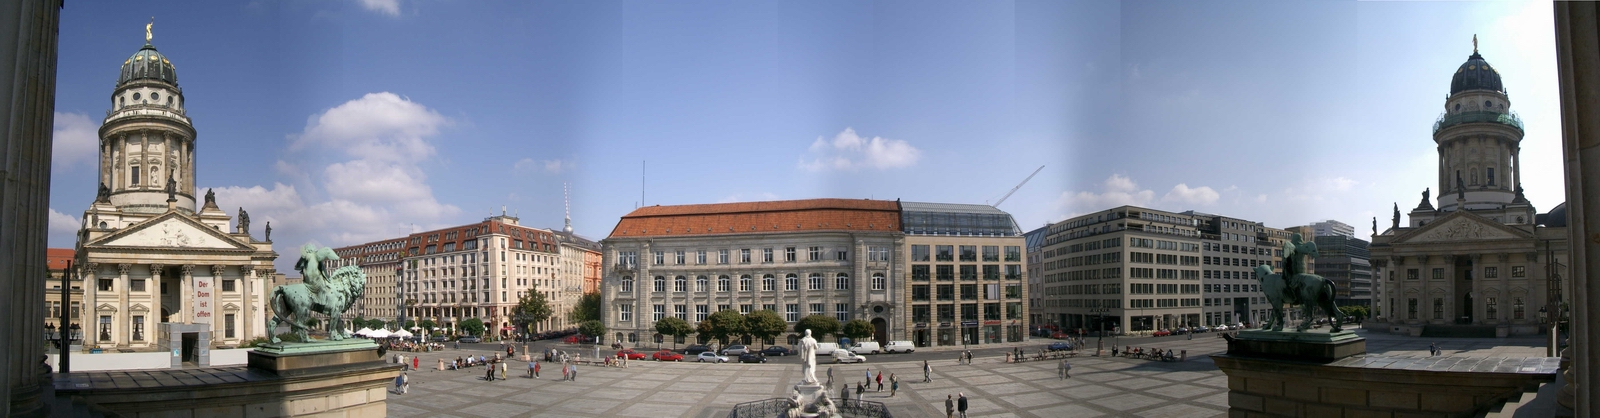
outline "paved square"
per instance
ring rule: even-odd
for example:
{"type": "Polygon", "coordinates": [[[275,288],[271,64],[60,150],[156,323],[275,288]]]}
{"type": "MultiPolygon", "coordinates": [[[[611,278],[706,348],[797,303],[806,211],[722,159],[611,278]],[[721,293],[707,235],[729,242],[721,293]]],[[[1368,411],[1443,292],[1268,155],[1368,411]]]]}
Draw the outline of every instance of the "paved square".
{"type": "MultiPolygon", "coordinates": [[[[838,382],[853,384],[864,379],[868,370],[901,376],[901,389],[891,398],[887,382],[882,393],[870,388],[863,398],[886,404],[896,416],[915,417],[943,416],[945,396],[965,391],[969,399],[971,417],[1223,417],[1227,409],[1227,379],[1210,360],[1209,354],[1222,352],[1226,345],[1212,333],[1189,339],[1118,338],[1117,343],[1188,352],[1186,362],[1163,362],[1082,355],[1072,359],[1072,378],[1063,380],[1056,377],[1057,361],[1004,364],[1000,350],[978,354],[974,365],[957,365],[951,356],[932,361],[934,382],[922,383],[921,363],[890,355],[871,356],[868,363],[833,366],[837,381],[828,394],[838,396],[838,382]]],[[[790,387],[801,378],[797,364],[717,364],[634,361],[627,369],[580,366],[579,381],[562,381],[559,370],[546,367],[539,380],[515,375],[508,380],[482,381],[482,368],[460,371],[412,370],[410,393],[389,395],[387,415],[397,417],[561,417],[724,417],[736,403],[788,396],[790,387]]],[[[1428,340],[1366,332],[1369,354],[1426,355],[1428,343],[1438,343],[1448,357],[1482,358],[1542,356],[1544,351],[1538,338],[1428,340]]],[[[470,350],[449,350],[443,353],[421,353],[424,365],[438,357],[480,353],[470,350]]],[[[525,364],[513,361],[511,371],[526,373],[525,364]]],[[[1430,367],[1445,367],[1454,363],[1442,358],[1430,367]]],[[[823,364],[818,377],[831,365],[823,364]]]]}

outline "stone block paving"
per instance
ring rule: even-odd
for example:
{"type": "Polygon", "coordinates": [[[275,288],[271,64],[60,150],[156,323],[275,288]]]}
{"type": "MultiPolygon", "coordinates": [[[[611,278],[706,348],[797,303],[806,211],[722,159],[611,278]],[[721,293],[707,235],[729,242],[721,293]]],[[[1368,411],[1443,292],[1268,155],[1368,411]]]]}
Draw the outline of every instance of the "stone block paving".
{"type": "MultiPolygon", "coordinates": [[[[1188,351],[1187,362],[1159,362],[1083,354],[1071,359],[1073,377],[1062,380],[1055,375],[1059,360],[1008,364],[996,356],[978,357],[975,365],[958,365],[948,360],[934,361],[933,383],[922,383],[921,362],[895,361],[892,355],[871,356],[867,364],[819,365],[818,377],[824,379],[830,366],[838,379],[828,394],[838,396],[840,383],[852,385],[864,379],[866,370],[896,374],[902,379],[899,393],[890,398],[888,380],[882,393],[870,387],[864,399],[884,403],[899,417],[943,416],[945,396],[965,392],[969,399],[969,417],[1219,417],[1227,415],[1227,380],[1207,355],[1226,351],[1223,341],[1210,335],[1192,340],[1153,341],[1133,338],[1119,340],[1121,344],[1188,351]]],[[[798,365],[631,362],[628,369],[581,365],[578,381],[562,381],[559,367],[545,367],[540,379],[525,378],[526,363],[512,361],[509,380],[483,381],[482,367],[461,371],[412,371],[410,392],[388,397],[389,417],[725,417],[734,404],[786,396],[801,376],[798,365]]],[[[1369,354],[1426,355],[1429,342],[1439,342],[1448,356],[1473,357],[1541,356],[1543,351],[1536,338],[1429,340],[1375,333],[1369,336],[1369,354]]],[[[451,358],[469,351],[446,351],[451,358]]],[[[424,353],[424,363],[434,360],[424,353]]]]}

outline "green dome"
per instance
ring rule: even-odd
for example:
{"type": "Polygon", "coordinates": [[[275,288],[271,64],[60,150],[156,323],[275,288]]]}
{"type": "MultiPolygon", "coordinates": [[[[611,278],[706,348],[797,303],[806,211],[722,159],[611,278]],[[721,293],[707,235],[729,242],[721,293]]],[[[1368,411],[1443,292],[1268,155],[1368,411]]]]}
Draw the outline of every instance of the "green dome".
{"type": "Polygon", "coordinates": [[[175,69],[168,59],[161,54],[151,45],[147,44],[123,63],[117,85],[140,79],[153,79],[162,81],[177,86],[177,78],[175,69]]]}

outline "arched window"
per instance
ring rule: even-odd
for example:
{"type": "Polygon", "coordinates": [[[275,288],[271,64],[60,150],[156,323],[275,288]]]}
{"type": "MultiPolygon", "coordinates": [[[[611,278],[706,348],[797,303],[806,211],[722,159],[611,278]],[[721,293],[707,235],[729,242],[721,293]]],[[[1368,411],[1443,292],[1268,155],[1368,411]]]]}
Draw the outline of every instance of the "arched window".
{"type": "Polygon", "coordinates": [[[886,280],[885,276],[881,273],[874,273],[872,277],[872,281],[871,285],[873,290],[886,290],[886,280]]]}
{"type": "Polygon", "coordinates": [[[785,290],[798,290],[798,276],[793,273],[786,275],[785,284],[785,290]]]}
{"type": "Polygon", "coordinates": [[[847,273],[839,273],[836,275],[835,286],[835,290],[846,290],[850,289],[850,285],[849,276],[847,273]]]}
{"type": "Polygon", "coordinates": [[[654,291],[659,292],[666,292],[666,281],[664,276],[655,276],[654,281],[654,291]]]}
{"type": "Polygon", "coordinates": [[[707,291],[708,283],[708,278],[702,275],[697,277],[695,288],[695,292],[703,292],[707,291]]]}
{"type": "Polygon", "coordinates": [[[729,277],[725,275],[719,277],[717,290],[720,292],[728,292],[731,290],[730,281],[729,277]]]}
{"type": "Polygon", "coordinates": [[[687,280],[685,276],[675,276],[674,291],[679,292],[683,292],[687,291],[687,280]]]}
{"type": "Polygon", "coordinates": [[[774,275],[768,274],[763,276],[762,291],[771,291],[775,290],[776,285],[774,275]]]}
{"type": "Polygon", "coordinates": [[[820,290],[824,289],[824,280],[823,276],[819,273],[811,273],[808,278],[808,290],[820,290]]]}
{"type": "Polygon", "coordinates": [[[793,345],[797,344],[799,340],[799,336],[794,334],[792,334],[787,336],[787,342],[789,345],[793,345]]]}
{"type": "Polygon", "coordinates": [[[629,333],[627,336],[627,340],[630,344],[631,343],[637,342],[637,334],[635,333],[629,333]]]}
{"type": "Polygon", "coordinates": [[[751,286],[751,276],[747,275],[742,275],[739,282],[739,291],[749,291],[751,286]]]}

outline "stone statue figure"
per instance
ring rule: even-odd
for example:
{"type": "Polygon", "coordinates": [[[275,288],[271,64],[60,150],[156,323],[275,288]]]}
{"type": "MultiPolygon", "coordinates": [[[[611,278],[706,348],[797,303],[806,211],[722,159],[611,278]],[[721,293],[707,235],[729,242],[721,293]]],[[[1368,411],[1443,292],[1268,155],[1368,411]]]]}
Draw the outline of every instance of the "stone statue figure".
{"type": "MultiPolygon", "coordinates": [[[[268,300],[274,314],[267,319],[267,329],[271,330],[284,323],[288,324],[292,332],[298,335],[302,341],[312,342],[308,334],[313,313],[328,317],[330,328],[329,339],[337,341],[347,337],[342,315],[363,297],[367,278],[358,266],[344,266],[329,273],[327,262],[340,260],[338,256],[329,248],[307,244],[301,247],[301,257],[294,266],[302,275],[304,282],[278,286],[272,292],[268,300]]],[[[281,339],[273,335],[271,343],[281,343],[281,339]]]]}
{"type": "Polygon", "coordinates": [[[1524,193],[1524,190],[1519,181],[1515,187],[1515,200],[1526,200],[1524,193]]]}
{"type": "Polygon", "coordinates": [[[248,234],[249,225],[250,221],[248,213],[240,207],[239,210],[238,215],[239,233],[248,234]]]}
{"type": "Polygon", "coordinates": [[[105,183],[99,183],[99,188],[97,194],[96,202],[109,203],[110,190],[105,183]]]}
{"type": "Polygon", "coordinates": [[[265,241],[271,242],[270,236],[272,229],[269,220],[264,227],[265,241]]]}
{"type": "Polygon", "coordinates": [[[1458,199],[1464,200],[1465,183],[1464,182],[1459,171],[1456,174],[1456,179],[1458,195],[1458,199]]]}
{"type": "Polygon", "coordinates": [[[204,196],[204,202],[206,206],[215,206],[215,196],[213,190],[209,188],[204,196]]]}
{"type": "Polygon", "coordinates": [[[815,356],[819,346],[818,342],[813,338],[811,330],[807,329],[805,335],[799,342],[798,346],[801,359],[802,385],[817,385],[819,382],[815,376],[816,362],[815,356]]]}
{"type": "Polygon", "coordinates": [[[1377,235],[1377,231],[1376,230],[1377,226],[1376,219],[1374,216],[1372,219],[1372,235],[1377,235]]]}
{"type": "Polygon", "coordinates": [[[1398,209],[1398,205],[1395,201],[1394,205],[1392,221],[1392,228],[1398,229],[1400,225],[1400,212],[1398,209]]]}
{"type": "Polygon", "coordinates": [[[1422,200],[1425,204],[1426,203],[1430,200],[1430,190],[1429,188],[1425,188],[1424,192],[1422,192],[1422,200]]]}
{"type": "Polygon", "coordinates": [[[168,196],[169,201],[175,201],[176,183],[173,177],[169,174],[166,184],[165,190],[168,196]]]}

